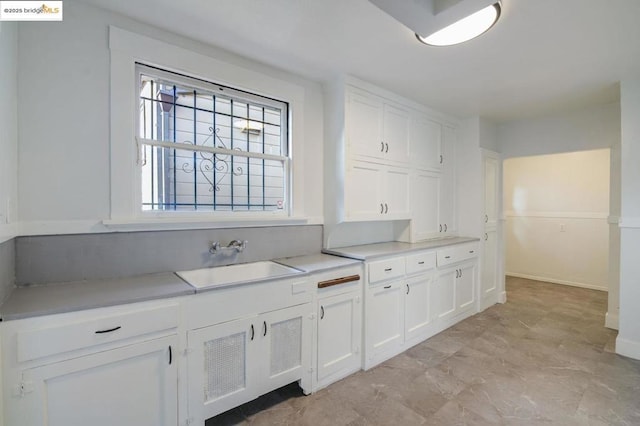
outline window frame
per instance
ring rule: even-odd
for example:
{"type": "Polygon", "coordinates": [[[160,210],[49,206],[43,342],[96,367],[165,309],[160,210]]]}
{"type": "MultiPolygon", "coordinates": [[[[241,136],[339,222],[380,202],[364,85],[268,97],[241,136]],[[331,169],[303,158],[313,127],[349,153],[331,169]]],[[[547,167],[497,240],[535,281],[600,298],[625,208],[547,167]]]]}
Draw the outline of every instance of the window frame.
{"type": "Polygon", "coordinates": [[[283,155],[264,154],[253,152],[241,154],[232,149],[202,147],[197,150],[186,145],[181,149],[196,152],[202,152],[247,158],[279,161],[283,162],[283,197],[285,204],[284,209],[270,210],[222,210],[186,211],[143,209],[142,190],[142,152],[145,146],[175,149],[174,142],[151,139],[145,139],[139,135],[140,123],[140,114],[136,112],[135,121],[135,141],[138,153],[137,161],[140,172],[139,204],[143,215],[157,217],[171,217],[192,214],[205,216],[210,215],[218,217],[232,217],[236,215],[245,213],[250,216],[273,215],[288,217],[291,215],[291,196],[290,192],[291,182],[291,141],[289,135],[289,106],[287,102],[278,100],[242,90],[178,73],[173,72],[139,62],[135,63],[136,76],[136,96],[140,99],[142,75],[196,89],[212,95],[219,91],[224,91],[225,97],[249,103],[260,104],[282,111],[280,124],[283,134],[281,138],[280,148],[283,155]]]}
{"type": "Polygon", "coordinates": [[[293,225],[309,223],[304,211],[304,119],[305,89],[285,78],[278,78],[278,72],[265,73],[235,63],[246,64],[246,60],[235,59],[234,63],[219,60],[210,53],[203,54],[109,25],[110,77],[110,161],[111,166],[110,187],[110,218],[102,221],[105,226],[118,230],[221,228],[255,226],[293,225]],[[222,85],[269,98],[278,99],[288,104],[288,155],[290,159],[286,215],[282,211],[186,212],[143,211],[141,207],[141,169],[137,163],[139,151],[135,139],[138,130],[136,126],[139,104],[136,62],[222,85]]]}

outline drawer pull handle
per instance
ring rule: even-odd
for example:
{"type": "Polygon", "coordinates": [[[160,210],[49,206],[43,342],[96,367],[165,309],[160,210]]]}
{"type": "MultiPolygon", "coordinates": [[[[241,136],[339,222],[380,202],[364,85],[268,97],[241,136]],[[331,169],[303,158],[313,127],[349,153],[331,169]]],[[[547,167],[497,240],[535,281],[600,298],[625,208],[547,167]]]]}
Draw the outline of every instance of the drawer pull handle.
{"type": "Polygon", "coordinates": [[[321,314],[320,319],[323,319],[325,314],[324,308],[325,307],[321,306],[321,314]]]}
{"type": "Polygon", "coordinates": [[[407,291],[406,294],[408,295],[410,292],[410,287],[408,283],[406,286],[407,287],[407,291]]]}
{"type": "Polygon", "coordinates": [[[384,269],[385,272],[389,272],[392,271],[392,268],[388,268],[384,269]]]}
{"type": "Polygon", "coordinates": [[[347,276],[339,278],[323,281],[317,283],[317,288],[324,288],[337,285],[351,282],[358,281],[361,279],[360,275],[349,275],[351,276],[347,276]]]}
{"type": "Polygon", "coordinates": [[[169,365],[173,364],[172,363],[172,348],[173,347],[169,346],[169,365]]]}
{"type": "Polygon", "coordinates": [[[417,263],[419,264],[417,265],[422,265],[426,262],[423,261],[421,261],[417,263]]]}
{"type": "Polygon", "coordinates": [[[445,256],[445,259],[450,259],[450,256],[445,256]]]}
{"type": "Polygon", "coordinates": [[[250,329],[251,335],[250,340],[253,341],[255,336],[255,332],[253,324],[252,323],[250,329]]]}
{"type": "Polygon", "coordinates": [[[121,329],[121,326],[118,326],[110,329],[102,330],[95,331],[95,334],[103,334],[113,332],[118,330],[121,329]]]}
{"type": "Polygon", "coordinates": [[[469,253],[472,254],[474,253],[474,250],[470,250],[469,253]]]}
{"type": "Polygon", "coordinates": [[[267,332],[267,326],[266,321],[263,321],[264,332],[263,333],[263,337],[266,336],[267,332]]]}
{"type": "Polygon", "coordinates": [[[384,289],[390,289],[391,287],[391,285],[387,285],[389,286],[385,286],[384,289]]]}

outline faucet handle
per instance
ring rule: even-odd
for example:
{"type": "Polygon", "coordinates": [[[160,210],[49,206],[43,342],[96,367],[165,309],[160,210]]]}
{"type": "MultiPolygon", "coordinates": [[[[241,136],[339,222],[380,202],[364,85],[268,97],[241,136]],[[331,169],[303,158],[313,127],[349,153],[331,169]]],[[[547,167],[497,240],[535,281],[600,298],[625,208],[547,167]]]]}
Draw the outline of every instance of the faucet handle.
{"type": "Polygon", "coordinates": [[[210,247],[209,250],[209,251],[211,254],[215,254],[220,250],[221,246],[219,242],[217,241],[213,242],[212,242],[210,247]]]}

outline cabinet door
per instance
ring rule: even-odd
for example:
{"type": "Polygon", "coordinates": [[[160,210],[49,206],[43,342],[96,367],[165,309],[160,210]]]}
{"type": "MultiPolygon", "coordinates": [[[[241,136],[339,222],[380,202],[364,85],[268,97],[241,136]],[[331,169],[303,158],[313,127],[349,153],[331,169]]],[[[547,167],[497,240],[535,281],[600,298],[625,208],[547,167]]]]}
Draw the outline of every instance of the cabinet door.
{"type": "Polygon", "coordinates": [[[429,325],[431,324],[432,318],[430,307],[430,289],[433,279],[433,274],[421,274],[407,280],[405,286],[406,290],[405,299],[405,314],[404,319],[405,341],[409,342],[422,339],[427,335],[429,325]]]}
{"type": "Polygon", "coordinates": [[[456,304],[458,313],[474,309],[475,297],[475,278],[476,268],[475,263],[471,264],[464,264],[458,268],[458,276],[456,280],[456,304]]]}
{"type": "Polygon", "coordinates": [[[408,163],[409,129],[410,117],[408,111],[389,104],[384,104],[383,111],[383,141],[385,145],[384,150],[384,158],[390,161],[408,163]]]}
{"type": "Polygon", "coordinates": [[[418,169],[440,171],[443,159],[441,150],[442,136],[442,126],[438,123],[434,122],[423,116],[416,116],[411,120],[410,135],[410,156],[412,164],[418,169]]]}
{"type": "Polygon", "coordinates": [[[195,424],[203,424],[206,419],[246,402],[257,396],[257,371],[259,360],[255,356],[263,356],[254,347],[258,346],[261,331],[257,317],[253,317],[189,331],[187,335],[189,349],[188,364],[188,386],[189,416],[195,420],[195,424]]]}
{"type": "Polygon", "coordinates": [[[404,284],[400,281],[380,283],[374,287],[370,288],[366,318],[367,324],[367,352],[370,359],[374,358],[378,355],[388,352],[393,352],[403,345],[403,332],[404,328],[403,324],[404,284]]]}
{"type": "Polygon", "coordinates": [[[345,221],[373,220],[380,220],[384,214],[385,208],[382,199],[385,172],[384,166],[379,164],[359,161],[353,161],[346,174],[345,180],[345,221]]]}
{"type": "Polygon", "coordinates": [[[308,303],[271,312],[260,316],[258,325],[260,346],[256,355],[256,362],[262,362],[258,384],[258,394],[264,394],[287,384],[303,378],[310,381],[311,376],[309,372],[311,365],[311,305],[308,303]]]}
{"type": "Polygon", "coordinates": [[[455,172],[455,146],[456,140],[455,129],[448,127],[444,127],[443,132],[443,140],[442,149],[443,155],[442,174],[440,198],[440,215],[441,233],[446,234],[455,233],[456,229],[455,206],[456,191],[455,172]]]}
{"type": "Polygon", "coordinates": [[[497,222],[498,200],[497,194],[498,192],[498,160],[495,158],[485,156],[484,161],[484,206],[485,214],[484,218],[485,226],[490,227],[495,227],[497,222]]]}
{"type": "Polygon", "coordinates": [[[412,237],[414,241],[418,241],[430,238],[439,234],[439,211],[440,175],[435,173],[423,172],[418,172],[413,176],[411,189],[412,213],[412,237]]]}
{"type": "Polygon", "coordinates": [[[386,166],[384,177],[384,185],[385,191],[383,196],[384,212],[382,216],[382,220],[390,220],[409,219],[411,214],[410,207],[410,175],[407,168],[395,167],[386,166]]]}
{"type": "Polygon", "coordinates": [[[347,140],[350,155],[378,158],[384,158],[384,152],[386,148],[382,139],[383,104],[380,98],[368,94],[349,91],[347,95],[347,114],[346,118],[347,140]]]}
{"type": "Polygon", "coordinates": [[[23,387],[33,390],[20,400],[20,419],[9,420],[9,424],[23,425],[72,426],[94,425],[103,426],[120,425],[124,426],[155,425],[174,426],[178,424],[177,409],[177,337],[174,335],[99,353],[80,357],[23,371],[23,387]]]}
{"type": "Polygon", "coordinates": [[[432,307],[433,315],[441,322],[445,322],[452,318],[456,313],[456,296],[455,292],[456,288],[456,280],[458,273],[458,269],[446,269],[446,270],[439,272],[433,287],[432,307]]]}
{"type": "Polygon", "coordinates": [[[494,229],[494,231],[485,231],[483,245],[481,276],[481,300],[483,309],[497,302],[497,233],[494,229]]]}
{"type": "Polygon", "coordinates": [[[329,377],[342,371],[350,371],[360,366],[361,321],[362,315],[359,294],[347,293],[318,300],[318,316],[317,381],[321,382],[329,377]]]}

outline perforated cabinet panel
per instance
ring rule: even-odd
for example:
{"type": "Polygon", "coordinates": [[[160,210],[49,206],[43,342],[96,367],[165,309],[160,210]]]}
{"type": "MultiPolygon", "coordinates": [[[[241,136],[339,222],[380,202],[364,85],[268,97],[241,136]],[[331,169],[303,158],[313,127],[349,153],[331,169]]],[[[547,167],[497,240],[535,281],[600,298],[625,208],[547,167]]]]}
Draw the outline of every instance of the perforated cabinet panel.
{"type": "Polygon", "coordinates": [[[210,401],[237,391],[246,387],[246,382],[245,333],[239,333],[232,335],[223,337],[204,342],[204,373],[205,377],[204,384],[205,401],[210,401]]]}
{"type": "Polygon", "coordinates": [[[271,324],[271,352],[270,375],[273,376],[300,366],[302,361],[302,318],[298,317],[276,323],[271,324]]]}

